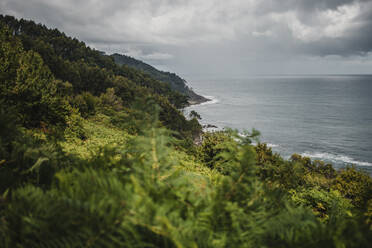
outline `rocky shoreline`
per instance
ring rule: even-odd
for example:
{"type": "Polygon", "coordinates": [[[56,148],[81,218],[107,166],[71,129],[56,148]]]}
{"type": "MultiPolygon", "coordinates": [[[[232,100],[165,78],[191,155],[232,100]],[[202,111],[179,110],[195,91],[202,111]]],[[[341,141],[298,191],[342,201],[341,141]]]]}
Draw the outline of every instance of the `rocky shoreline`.
{"type": "Polygon", "coordinates": [[[197,94],[192,91],[190,91],[188,95],[190,97],[188,101],[189,105],[196,105],[206,102],[211,101],[211,99],[209,99],[203,96],[197,94]]]}
{"type": "MultiPolygon", "coordinates": [[[[188,100],[189,106],[194,105],[196,105],[211,101],[213,101],[212,100],[200,95],[197,95],[197,94],[193,92],[195,94],[188,100]]],[[[219,130],[219,129],[220,128],[215,125],[207,123],[202,125],[203,131],[203,132],[207,132],[219,130]]]]}

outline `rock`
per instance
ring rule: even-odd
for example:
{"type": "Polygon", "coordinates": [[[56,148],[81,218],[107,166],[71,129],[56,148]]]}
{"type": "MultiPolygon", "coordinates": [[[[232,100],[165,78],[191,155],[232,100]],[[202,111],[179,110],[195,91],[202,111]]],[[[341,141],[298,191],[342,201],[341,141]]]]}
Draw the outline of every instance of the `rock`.
{"type": "Polygon", "coordinates": [[[205,128],[219,128],[217,126],[210,124],[206,124],[201,127],[205,128]]]}

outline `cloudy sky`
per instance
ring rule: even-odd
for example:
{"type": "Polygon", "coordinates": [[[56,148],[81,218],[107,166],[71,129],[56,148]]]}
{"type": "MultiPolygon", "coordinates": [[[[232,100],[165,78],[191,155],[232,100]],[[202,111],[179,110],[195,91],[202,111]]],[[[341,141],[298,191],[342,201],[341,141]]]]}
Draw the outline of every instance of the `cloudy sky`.
{"type": "Polygon", "coordinates": [[[173,71],[183,75],[244,76],[254,74],[303,74],[372,73],[372,0],[189,0],[0,0],[0,13],[13,15],[19,18],[31,19],[53,28],[57,28],[69,35],[85,41],[89,45],[110,54],[116,52],[126,54],[145,61],[161,69],[173,71]]]}

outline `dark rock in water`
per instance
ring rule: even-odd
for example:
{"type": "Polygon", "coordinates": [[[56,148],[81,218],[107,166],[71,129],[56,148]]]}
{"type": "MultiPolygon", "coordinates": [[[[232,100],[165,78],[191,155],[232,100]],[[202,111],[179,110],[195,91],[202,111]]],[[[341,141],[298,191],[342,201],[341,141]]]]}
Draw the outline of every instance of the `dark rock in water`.
{"type": "Polygon", "coordinates": [[[188,101],[190,105],[195,105],[203,103],[209,101],[210,101],[212,100],[204,97],[205,96],[198,95],[194,92],[191,90],[190,90],[187,95],[189,96],[189,100],[188,101]]]}
{"type": "Polygon", "coordinates": [[[201,127],[205,128],[219,128],[217,126],[210,124],[206,124],[201,127]]]}

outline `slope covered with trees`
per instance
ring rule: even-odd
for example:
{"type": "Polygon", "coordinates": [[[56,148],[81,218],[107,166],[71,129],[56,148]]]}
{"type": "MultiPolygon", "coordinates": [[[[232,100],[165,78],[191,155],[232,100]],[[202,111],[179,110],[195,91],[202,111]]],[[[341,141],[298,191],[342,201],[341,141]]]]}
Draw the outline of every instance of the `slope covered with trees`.
{"type": "Polygon", "coordinates": [[[0,29],[0,247],[311,247],[369,247],[372,241],[372,180],[369,175],[350,167],[336,172],[331,165],[294,154],[288,161],[263,144],[252,145],[253,140],[258,141],[259,133],[253,130],[242,137],[232,130],[203,134],[201,145],[195,146],[191,140],[200,133],[200,126],[196,118],[187,121],[176,107],[183,107],[182,97],[160,82],[134,69],[117,66],[112,59],[86,47],[82,42],[69,38],[62,33],[28,21],[1,16],[0,29]]]}
{"type": "Polygon", "coordinates": [[[189,103],[200,103],[208,101],[206,98],[197,94],[191,89],[186,85],[186,81],[174,73],[166,72],[158,70],[152,66],[141,61],[133,58],[129,56],[119,54],[115,54],[111,55],[114,59],[116,63],[120,65],[124,65],[141,71],[162,82],[169,84],[172,89],[177,91],[189,97],[189,103]]]}
{"type": "MultiPolygon", "coordinates": [[[[6,60],[11,59],[15,61],[4,61],[3,65],[7,67],[7,63],[11,63],[12,69],[4,68],[4,71],[8,70],[5,80],[14,81],[19,76],[16,72],[18,68],[22,66],[19,62],[21,54],[26,53],[34,59],[29,63],[34,64],[39,63],[45,72],[33,72],[34,74],[47,75],[49,81],[55,81],[52,86],[60,89],[53,90],[63,92],[63,97],[68,98],[69,104],[79,110],[82,117],[94,113],[95,98],[112,89],[115,96],[119,98],[124,109],[136,109],[135,105],[143,105],[142,101],[153,101],[161,107],[160,118],[163,124],[172,130],[177,131],[182,135],[191,137],[198,134],[202,128],[194,121],[187,121],[178,109],[187,106],[187,97],[174,91],[166,84],[152,78],[144,73],[124,66],[118,66],[111,57],[103,55],[98,51],[90,49],[84,43],[69,37],[55,29],[49,29],[42,25],[31,21],[19,20],[9,16],[0,16],[0,22],[2,26],[3,46],[10,46],[5,48],[5,52],[15,53],[11,58],[5,57],[6,60]]],[[[35,114],[31,111],[26,111],[31,117],[35,114]]],[[[9,98],[4,102],[13,105],[9,98]]],[[[6,85],[11,88],[2,91],[10,90],[14,86],[6,85]]],[[[43,88],[42,83],[36,86],[43,88]]],[[[130,110],[125,114],[131,114],[130,110]]]]}

